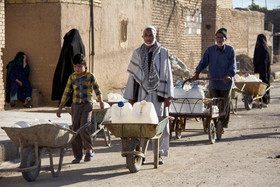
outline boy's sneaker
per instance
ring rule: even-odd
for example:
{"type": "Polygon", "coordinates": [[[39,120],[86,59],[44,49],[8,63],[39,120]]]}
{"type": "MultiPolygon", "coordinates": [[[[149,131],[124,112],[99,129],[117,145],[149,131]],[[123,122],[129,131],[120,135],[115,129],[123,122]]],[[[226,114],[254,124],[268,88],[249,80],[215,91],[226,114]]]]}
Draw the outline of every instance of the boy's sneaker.
{"type": "Polygon", "coordinates": [[[75,158],[72,162],[72,164],[76,164],[81,163],[83,162],[82,158],[75,158]]]}
{"type": "Polygon", "coordinates": [[[84,161],[86,162],[91,161],[94,154],[95,154],[94,150],[92,153],[88,152],[85,154],[84,161]]]}

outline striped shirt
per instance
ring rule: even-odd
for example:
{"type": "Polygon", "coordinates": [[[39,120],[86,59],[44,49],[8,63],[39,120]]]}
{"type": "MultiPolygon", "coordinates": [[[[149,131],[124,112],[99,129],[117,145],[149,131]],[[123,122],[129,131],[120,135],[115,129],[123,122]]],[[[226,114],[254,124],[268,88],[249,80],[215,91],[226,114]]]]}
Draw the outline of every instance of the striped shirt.
{"type": "Polygon", "coordinates": [[[78,77],[76,73],[74,72],[73,74],[69,76],[64,92],[62,97],[61,102],[66,103],[69,98],[70,98],[72,92],[73,94],[72,102],[76,104],[83,103],[87,103],[92,102],[93,90],[94,90],[98,100],[101,98],[101,91],[96,80],[94,75],[92,73],[86,72],[82,77],[78,77]]]}

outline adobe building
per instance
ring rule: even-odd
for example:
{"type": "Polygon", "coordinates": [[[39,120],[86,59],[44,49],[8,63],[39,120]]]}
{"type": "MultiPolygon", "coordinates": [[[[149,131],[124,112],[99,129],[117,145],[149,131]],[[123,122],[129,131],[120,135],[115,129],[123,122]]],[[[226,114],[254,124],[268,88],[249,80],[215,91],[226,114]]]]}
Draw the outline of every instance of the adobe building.
{"type": "MultiPolygon", "coordinates": [[[[110,88],[116,88],[120,89],[125,86],[128,75],[126,71],[129,62],[133,51],[142,44],[142,29],[147,25],[153,24],[158,28],[159,40],[165,48],[170,49],[170,54],[175,54],[190,64],[199,60],[200,56],[200,45],[201,41],[200,22],[200,1],[195,0],[187,1],[154,0],[132,1],[128,0],[114,1],[108,0],[94,1],[94,41],[95,51],[94,62],[92,61],[91,54],[90,6],[89,1],[73,0],[49,0],[45,1],[35,0],[6,0],[6,44],[3,57],[5,67],[18,51],[23,51],[27,54],[29,63],[31,68],[30,79],[33,88],[40,90],[40,98],[45,104],[58,103],[57,101],[51,101],[51,96],[53,76],[58,60],[63,41],[63,37],[70,29],[75,28],[79,30],[82,38],[85,45],[87,58],[90,71],[94,73],[103,90],[110,88]],[[189,21],[191,26],[187,30],[185,24],[189,21]],[[193,18],[196,23],[191,24],[193,18]]],[[[7,73],[4,71],[4,78],[7,73]]]]}
{"type": "MultiPolygon", "coordinates": [[[[0,56],[3,57],[3,49],[5,46],[5,7],[4,0],[0,0],[0,56]]],[[[0,58],[0,111],[4,110],[5,99],[5,91],[3,75],[4,68],[3,63],[3,58],[0,58]]]]}
{"type": "Polygon", "coordinates": [[[257,10],[264,13],[265,15],[265,29],[271,31],[273,34],[273,62],[275,63],[280,62],[280,9],[275,9],[271,10],[257,10]]]}
{"type": "Polygon", "coordinates": [[[272,46],[272,37],[271,32],[264,30],[264,14],[260,12],[254,11],[249,11],[247,8],[246,11],[235,9],[233,9],[232,0],[215,0],[213,1],[203,1],[202,6],[202,49],[204,49],[208,46],[214,43],[215,38],[213,37],[217,29],[222,27],[227,28],[228,32],[228,38],[227,43],[233,46],[235,50],[236,55],[244,54],[252,58],[253,56],[256,40],[258,34],[265,34],[267,38],[269,46],[272,46]]]}
{"type": "MultiPolygon", "coordinates": [[[[14,57],[18,51],[23,51],[27,54],[29,63],[31,68],[30,79],[33,88],[40,91],[40,103],[55,105],[59,101],[51,101],[53,76],[59,57],[64,35],[73,28],[78,28],[85,46],[89,70],[94,73],[102,90],[120,89],[125,86],[128,76],[127,69],[133,50],[139,47],[142,43],[142,29],[148,25],[153,25],[157,28],[158,39],[162,46],[169,49],[170,55],[177,55],[189,68],[195,68],[199,61],[203,52],[207,46],[215,44],[215,31],[222,26],[228,28],[229,38],[228,43],[234,47],[237,54],[245,54],[252,56],[256,37],[259,32],[264,32],[264,13],[246,12],[232,9],[232,0],[144,0],[140,1],[122,0],[94,0],[94,50],[95,54],[93,59],[91,21],[91,3],[87,0],[6,0],[5,8],[5,49],[3,44],[3,62],[1,66],[2,70],[0,84],[3,88],[0,98],[2,110],[4,103],[4,85],[6,72],[5,67],[14,57]]],[[[104,95],[105,99],[107,95],[105,91],[104,95]]],[[[4,6],[4,1],[1,1],[4,6]]]]}

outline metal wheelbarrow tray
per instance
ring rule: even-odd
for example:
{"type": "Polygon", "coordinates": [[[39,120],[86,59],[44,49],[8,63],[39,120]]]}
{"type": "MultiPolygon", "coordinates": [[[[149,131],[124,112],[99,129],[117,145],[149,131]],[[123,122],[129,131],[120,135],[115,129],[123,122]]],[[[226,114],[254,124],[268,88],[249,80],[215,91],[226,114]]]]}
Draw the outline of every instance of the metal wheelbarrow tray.
{"type": "Polygon", "coordinates": [[[25,147],[34,146],[35,143],[37,143],[39,148],[40,147],[59,148],[65,146],[70,143],[72,139],[75,134],[75,132],[69,129],[60,126],[55,124],[41,124],[37,125],[25,128],[7,127],[2,127],[2,128],[6,133],[13,143],[19,147],[23,146],[25,149],[25,147]]]}
{"type": "Polygon", "coordinates": [[[159,139],[161,136],[165,127],[168,124],[170,117],[159,117],[159,124],[136,123],[111,123],[111,121],[104,122],[103,124],[111,133],[117,137],[121,138],[122,142],[122,156],[126,158],[126,166],[130,171],[132,173],[138,172],[140,169],[142,164],[142,160],[145,156],[150,138],[155,140],[154,153],[154,168],[158,168],[159,162],[159,139]]]}

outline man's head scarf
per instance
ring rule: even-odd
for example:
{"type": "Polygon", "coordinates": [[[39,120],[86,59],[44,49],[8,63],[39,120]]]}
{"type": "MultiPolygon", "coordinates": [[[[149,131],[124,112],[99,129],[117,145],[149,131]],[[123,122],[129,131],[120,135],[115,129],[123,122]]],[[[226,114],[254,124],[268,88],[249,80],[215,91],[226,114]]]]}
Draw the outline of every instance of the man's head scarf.
{"type": "Polygon", "coordinates": [[[151,29],[152,32],[154,37],[154,41],[150,44],[145,43],[146,46],[151,46],[155,44],[156,40],[156,32],[157,34],[155,27],[150,25],[148,26],[146,26],[143,31],[143,35],[144,33],[147,29],[151,29]]]}
{"type": "Polygon", "coordinates": [[[156,37],[156,34],[157,32],[155,27],[151,25],[147,26],[146,26],[143,31],[143,34],[147,29],[151,29],[153,33],[154,37],[156,37]]]}

